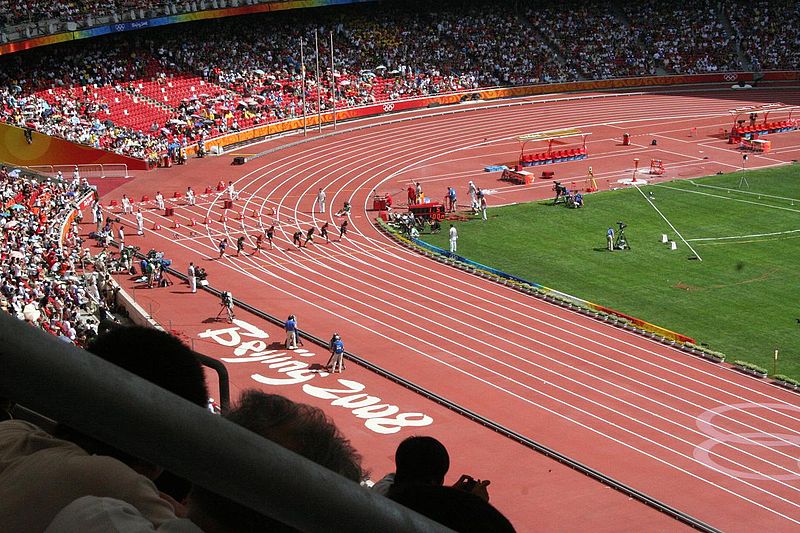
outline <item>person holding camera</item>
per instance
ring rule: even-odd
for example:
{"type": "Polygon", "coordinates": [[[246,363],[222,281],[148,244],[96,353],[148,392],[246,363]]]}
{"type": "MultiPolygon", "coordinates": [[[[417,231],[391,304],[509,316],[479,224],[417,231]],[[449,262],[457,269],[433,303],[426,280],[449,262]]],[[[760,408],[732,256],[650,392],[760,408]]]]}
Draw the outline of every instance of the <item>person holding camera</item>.
{"type": "Polygon", "coordinates": [[[285,331],[286,332],[285,347],[287,349],[297,349],[297,321],[295,315],[290,315],[284,325],[285,331]]]}
{"type": "MultiPolygon", "coordinates": [[[[433,437],[427,436],[411,436],[402,441],[395,452],[396,473],[387,474],[371,488],[383,495],[392,498],[392,494],[409,486],[429,486],[440,487],[444,486],[444,479],[450,467],[450,459],[446,447],[439,441],[433,437]]],[[[452,488],[473,494],[485,501],[489,501],[488,488],[490,480],[478,480],[466,474],[462,474],[452,488]]]]}
{"type": "Polygon", "coordinates": [[[344,346],[343,341],[338,333],[335,332],[330,342],[330,347],[331,355],[325,368],[331,373],[341,373],[344,368],[343,360],[344,346]]]}

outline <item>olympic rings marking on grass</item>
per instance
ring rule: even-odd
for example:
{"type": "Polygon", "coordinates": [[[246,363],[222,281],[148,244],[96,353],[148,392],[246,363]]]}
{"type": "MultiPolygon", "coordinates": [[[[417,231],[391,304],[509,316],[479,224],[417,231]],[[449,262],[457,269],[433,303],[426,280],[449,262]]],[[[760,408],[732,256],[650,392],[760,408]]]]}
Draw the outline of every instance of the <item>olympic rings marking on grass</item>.
{"type": "MultiPolygon", "coordinates": [[[[720,453],[712,457],[712,449],[721,444],[775,448],[788,446],[795,447],[800,446],[800,436],[786,433],[767,433],[763,432],[729,433],[722,431],[711,422],[718,415],[732,411],[763,409],[768,409],[790,411],[800,414],[800,407],[779,403],[753,403],[752,402],[720,406],[706,411],[697,417],[697,427],[710,438],[695,447],[693,454],[697,460],[711,468],[741,479],[765,480],[774,481],[788,481],[800,479],[800,471],[794,473],[781,473],[765,474],[758,472],[736,470],[720,465],[718,461],[720,453]]],[[[800,459],[797,464],[800,470],[800,459]]]]}

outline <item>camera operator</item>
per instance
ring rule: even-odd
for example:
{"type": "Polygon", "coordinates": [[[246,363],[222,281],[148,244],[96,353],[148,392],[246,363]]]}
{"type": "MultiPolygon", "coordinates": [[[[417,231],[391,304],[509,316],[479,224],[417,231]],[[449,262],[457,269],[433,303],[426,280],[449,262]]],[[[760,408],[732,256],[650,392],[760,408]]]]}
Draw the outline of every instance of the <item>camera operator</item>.
{"type": "Polygon", "coordinates": [[[555,191],[555,197],[553,203],[554,206],[560,201],[564,201],[566,204],[566,199],[568,195],[568,191],[566,187],[562,185],[559,181],[554,181],[553,189],[551,190],[555,191]]]}
{"type": "Polygon", "coordinates": [[[221,294],[221,306],[220,311],[217,316],[218,320],[224,311],[227,315],[228,322],[232,322],[235,317],[233,310],[234,306],[234,301],[231,291],[223,291],[221,294]]]}

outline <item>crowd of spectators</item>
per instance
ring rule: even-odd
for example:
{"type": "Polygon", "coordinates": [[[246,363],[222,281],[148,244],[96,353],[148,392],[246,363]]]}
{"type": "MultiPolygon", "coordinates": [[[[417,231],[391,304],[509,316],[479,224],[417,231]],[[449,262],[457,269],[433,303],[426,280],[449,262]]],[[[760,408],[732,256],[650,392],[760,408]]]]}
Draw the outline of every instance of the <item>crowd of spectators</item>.
{"type": "Polygon", "coordinates": [[[50,21],[67,22],[82,22],[100,17],[106,17],[132,10],[146,9],[149,11],[161,9],[166,5],[174,3],[164,0],[0,0],[0,26],[15,26],[28,23],[37,23],[50,21]]]}
{"type": "Polygon", "coordinates": [[[447,1],[421,10],[414,4],[369,4],[322,10],[300,10],[199,22],[59,46],[58,55],[50,47],[0,57],[0,120],[92,146],[142,158],[157,159],[166,149],[238,130],[328,110],[475,88],[672,73],[700,73],[740,68],[738,44],[757,67],[796,67],[800,48],[796,34],[782,31],[785,22],[798,19],[798,7],[761,2],[753,6],[757,16],[746,19],[746,10],[732,5],[729,16],[736,35],[727,30],[725,16],[707,1],[673,10],[674,5],[645,0],[634,4],[576,3],[530,8],[507,2],[459,5],[447,1]],[[305,70],[301,68],[300,41],[304,42],[305,70]],[[329,36],[334,37],[333,69],[329,36]],[[316,79],[316,62],[320,64],[320,80],[316,79]],[[314,48],[318,37],[319,59],[314,48]]]}
{"type": "Polygon", "coordinates": [[[0,304],[5,311],[71,343],[82,346],[97,333],[102,320],[111,320],[109,309],[113,304],[113,283],[103,261],[106,256],[94,257],[78,235],[78,224],[73,222],[66,233],[66,238],[62,243],[61,228],[79,197],[91,193],[88,184],[79,177],[41,181],[32,177],[23,177],[3,166],[0,170],[0,193],[2,200],[0,215],[0,232],[4,241],[0,244],[0,304]]]}
{"type": "Polygon", "coordinates": [[[800,37],[795,30],[800,22],[800,4],[791,0],[756,0],[745,5],[736,3],[726,4],[725,9],[729,16],[732,28],[736,34],[742,50],[752,65],[754,70],[789,69],[797,69],[800,64],[800,37]]]}
{"type": "Polygon", "coordinates": [[[598,2],[587,3],[581,2],[568,4],[569,9],[565,9],[563,5],[538,7],[527,10],[526,16],[534,27],[549,38],[560,54],[568,71],[574,74],[573,78],[580,76],[587,79],[602,79],[614,77],[630,77],[656,74],[654,61],[645,51],[641,41],[641,30],[638,25],[630,26],[598,2]]]}
{"type": "Polygon", "coordinates": [[[739,70],[742,66],[739,61],[734,37],[727,32],[715,3],[705,0],[689,5],[677,5],[657,0],[644,0],[634,3],[624,3],[622,7],[626,16],[633,26],[637,26],[646,52],[652,58],[656,65],[668,73],[691,74],[724,71],[739,70]]]}

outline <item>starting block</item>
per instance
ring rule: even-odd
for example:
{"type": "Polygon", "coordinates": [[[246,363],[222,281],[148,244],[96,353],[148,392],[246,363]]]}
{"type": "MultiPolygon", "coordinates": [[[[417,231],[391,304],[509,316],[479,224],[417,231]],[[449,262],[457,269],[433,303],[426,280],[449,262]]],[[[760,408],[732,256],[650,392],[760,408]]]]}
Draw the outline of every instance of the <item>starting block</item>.
{"type": "Polygon", "coordinates": [[[182,193],[177,191],[173,193],[173,198],[177,199],[182,197],[182,193]]]}
{"type": "Polygon", "coordinates": [[[207,226],[211,224],[210,218],[206,217],[203,223],[203,224],[207,226]]]}
{"type": "Polygon", "coordinates": [[[146,195],[143,195],[141,198],[141,203],[145,203],[150,201],[150,197],[146,195]]]}
{"type": "Polygon", "coordinates": [[[110,207],[114,207],[118,206],[118,201],[116,200],[111,200],[109,204],[110,207]]]}
{"type": "Polygon", "coordinates": [[[224,191],[226,187],[223,181],[219,181],[217,185],[216,190],[219,192],[224,191]]]}
{"type": "Polygon", "coordinates": [[[196,226],[196,222],[194,218],[190,218],[189,221],[188,226],[192,227],[196,226]]]}
{"type": "Polygon", "coordinates": [[[161,227],[158,223],[154,223],[152,229],[153,231],[157,231],[161,229],[161,227]]]}
{"type": "Polygon", "coordinates": [[[208,185],[205,189],[204,194],[211,194],[213,192],[211,187],[209,186],[208,185]]]}

